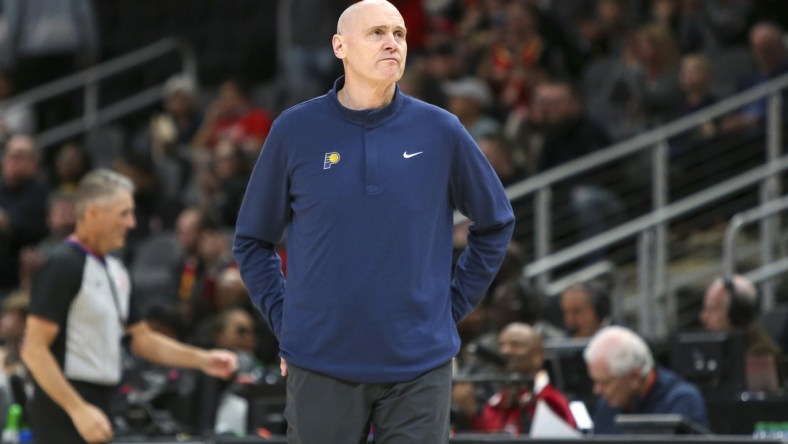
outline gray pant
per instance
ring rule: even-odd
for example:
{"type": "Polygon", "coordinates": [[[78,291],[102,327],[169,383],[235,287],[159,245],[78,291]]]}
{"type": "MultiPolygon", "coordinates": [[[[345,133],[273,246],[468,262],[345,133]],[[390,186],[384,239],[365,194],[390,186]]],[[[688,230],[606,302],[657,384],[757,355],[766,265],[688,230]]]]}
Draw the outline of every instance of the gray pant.
{"type": "Polygon", "coordinates": [[[366,442],[370,423],[376,444],[436,444],[449,443],[449,416],[451,393],[451,363],[449,362],[410,381],[390,384],[364,384],[347,382],[288,364],[286,408],[284,414],[288,424],[287,439],[289,444],[354,444],[366,442]]]}

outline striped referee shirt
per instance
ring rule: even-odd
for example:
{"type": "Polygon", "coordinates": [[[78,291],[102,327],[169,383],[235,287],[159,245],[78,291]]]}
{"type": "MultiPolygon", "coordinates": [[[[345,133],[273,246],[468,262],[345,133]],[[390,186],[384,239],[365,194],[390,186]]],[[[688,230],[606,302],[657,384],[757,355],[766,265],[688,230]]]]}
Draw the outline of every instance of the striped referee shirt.
{"type": "Polygon", "coordinates": [[[31,292],[30,313],[56,323],[60,328],[57,336],[51,345],[51,350],[67,379],[105,385],[115,385],[121,380],[121,343],[126,327],[140,321],[131,301],[131,288],[129,274],[119,259],[109,256],[101,256],[92,252],[73,238],[56,248],[35,276],[31,292]]]}

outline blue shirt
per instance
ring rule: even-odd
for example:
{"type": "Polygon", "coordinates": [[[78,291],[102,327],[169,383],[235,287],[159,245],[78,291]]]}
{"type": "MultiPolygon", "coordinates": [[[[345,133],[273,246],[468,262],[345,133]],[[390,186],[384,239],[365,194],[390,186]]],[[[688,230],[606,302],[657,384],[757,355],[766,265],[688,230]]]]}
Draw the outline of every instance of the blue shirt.
{"type": "Polygon", "coordinates": [[[657,376],[653,386],[646,396],[636,401],[633,410],[625,411],[612,407],[600,397],[594,413],[594,434],[619,434],[623,432],[615,424],[614,419],[617,414],[681,414],[686,418],[704,427],[709,427],[704,399],[699,391],[695,386],[680,378],[676,373],[661,367],[657,367],[656,372],[657,376]]]}
{"type": "Polygon", "coordinates": [[[279,339],[281,356],[297,366],[353,382],[380,383],[408,381],[450,360],[458,351],[460,342],[455,325],[479,303],[501,263],[513,231],[514,219],[511,206],[496,175],[469,134],[452,114],[396,91],[391,103],[380,109],[357,111],[343,107],[335,95],[345,82],[341,77],[329,93],[286,110],[275,122],[253,171],[238,218],[233,250],[249,293],[279,339]],[[453,209],[457,208],[472,221],[468,244],[452,272],[453,209]],[[287,284],[280,272],[281,261],[271,247],[283,241],[287,232],[287,284]]]}

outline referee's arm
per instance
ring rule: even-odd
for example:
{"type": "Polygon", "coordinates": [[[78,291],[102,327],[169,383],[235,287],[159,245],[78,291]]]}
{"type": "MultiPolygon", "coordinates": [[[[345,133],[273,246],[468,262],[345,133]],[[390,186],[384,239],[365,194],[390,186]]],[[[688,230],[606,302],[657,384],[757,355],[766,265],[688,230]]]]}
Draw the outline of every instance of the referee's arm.
{"type": "Polygon", "coordinates": [[[237,359],[234,353],[224,350],[207,350],[187,345],[156,332],[143,320],[132,325],[126,331],[131,337],[131,351],[136,355],[156,364],[172,367],[177,367],[199,369],[212,377],[229,378],[237,368],[237,359]]]}
{"type": "Polygon", "coordinates": [[[26,330],[21,353],[21,357],[37,383],[55,403],[61,407],[69,415],[79,433],[87,442],[105,442],[111,440],[113,436],[112,427],[106,415],[97,407],[86,402],[76,391],[65,377],[61,368],[49,348],[57,336],[60,329],[58,324],[45,318],[34,315],[28,315],[26,323],[26,330]]]}

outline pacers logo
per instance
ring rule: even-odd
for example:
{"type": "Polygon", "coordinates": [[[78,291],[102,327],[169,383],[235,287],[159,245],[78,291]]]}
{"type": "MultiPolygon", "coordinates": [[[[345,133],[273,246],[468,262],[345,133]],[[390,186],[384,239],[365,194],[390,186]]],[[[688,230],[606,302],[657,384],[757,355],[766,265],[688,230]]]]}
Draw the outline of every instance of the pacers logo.
{"type": "Polygon", "coordinates": [[[340,161],[340,157],[339,153],[335,152],[329,152],[331,153],[326,153],[324,159],[324,169],[330,169],[332,165],[336,164],[340,161]]]}

